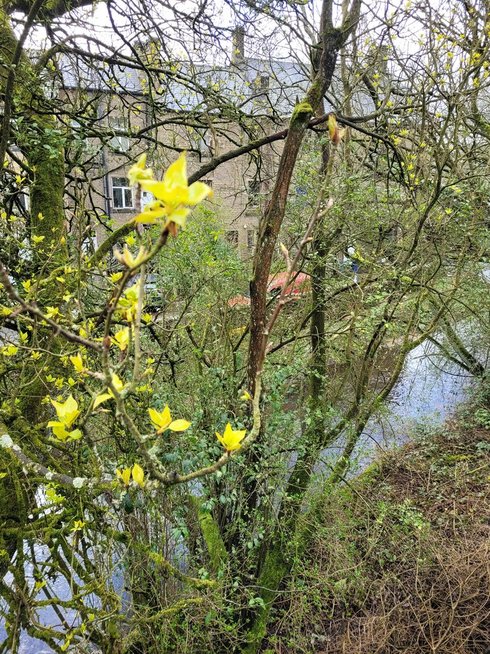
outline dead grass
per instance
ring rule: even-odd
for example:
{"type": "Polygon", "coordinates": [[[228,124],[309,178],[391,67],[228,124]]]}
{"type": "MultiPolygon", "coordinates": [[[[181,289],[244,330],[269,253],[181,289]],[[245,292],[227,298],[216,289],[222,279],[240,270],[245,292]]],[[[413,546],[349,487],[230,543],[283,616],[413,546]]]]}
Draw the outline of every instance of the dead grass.
{"type": "Polygon", "coordinates": [[[386,457],[380,462],[375,475],[357,481],[352,489],[345,488],[330,495],[315,518],[315,535],[307,560],[297,563],[296,572],[285,595],[268,642],[268,652],[282,653],[357,654],[490,654],[490,431],[474,423],[474,409],[445,427],[440,433],[422,435],[419,440],[386,457]]]}

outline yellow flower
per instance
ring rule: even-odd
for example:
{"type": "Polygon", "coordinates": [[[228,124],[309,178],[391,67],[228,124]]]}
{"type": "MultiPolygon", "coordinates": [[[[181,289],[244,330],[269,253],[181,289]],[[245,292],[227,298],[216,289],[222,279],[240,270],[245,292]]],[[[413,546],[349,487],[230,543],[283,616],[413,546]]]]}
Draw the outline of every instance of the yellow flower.
{"type": "Polygon", "coordinates": [[[129,328],[125,327],[117,332],[111,340],[113,344],[117,345],[118,348],[122,351],[126,350],[129,344],[129,328]]]}
{"type": "Polygon", "coordinates": [[[251,401],[252,399],[251,395],[250,394],[247,390],[244,390],[244,391],[240,397],[241,400],[246,401],[251,401]]]}
{"type": "Polygon", "coordinates": [[[59,309],[56,307],[54,307],[48,306],[46,312],[46,316],[51,319],[55,317],[60,315],[59,309]]]}
{"type": "Polygon", "coordinates": [[[81,520],[76,520],[75,519],[74,524],[71,530],[73,532],[81,531],[85,525],[85,522],[81,520]]]}
{"type": "Polygon", "coordinates": [[[146,257],[147,253],[144,247],[140,248],[138,253],[135,258],[125,244],[122,253],[115,248],[114,251],[114,255],[118,260],[122,264],[131,269],[138,267],[144,259],[146,257]]]}
{"type": "Polygon", "coordinates": [[[161,434],[168,429],[175,432],[182,432],[186,430],[190,427],[191,423],[183,419],[173,420],[172,419],[169,407],[166,405],[163,411],[159,412],[152,408],[148,408],[149,415],[152,422],[157,429],[157,434],[161,434]]]}
{"type": "Polygon", "coordinates": [[[65,442],[69,440],[78,440],[82,437],[82,433],[80,429],[76,429],[71,431],[68,431],[65,426],[62,422],[50,421],[47,425],[51,427],[54,434],[60,441],[65,442]]]}
{"type": "Polygon", "coordinates": [[[227,423],[223,436],[216,431],[216,436],[225,448],[227,452],[231,452],[237,450],[241,448],[241,442],[245,436],[247,430],[233,430],[230,423],[227,423]]]}
{"type": "Polygon", "coordinates": [[[19,349],[18,347],[12,344],[5,346],[1,349],[1,353],[5,356],[7,357],[14,356],[16,355],[19,349]]]}
{"type": "Polygon", "coordinates": [[[136,463],[130,468],[116,469],[116,477],[121,480],[127,488],[130,484],[132,478],[135,483],[141,487],[145,486],[144,485],[144,472],[142,468],[136,463]]]}
{"type": "Polygon", "coordinates": [[[79,429],[69,430],[80,413],[77,402],[71,394],[64,403],[57,402],[51,399],[51,403],[54,407],[58,417],[58,421],[48,421],[48,427],[51,427],[54,434],[58,439],[64,442],[68,440],[77,440],[82,437],[82,433],[79,429]]]}
{"type": "Polygon", "coordinates": [[[125,486],[129,486],[130,481],[131,477],[131,468],[125,468],[122,470],[116,469],[116,474],[117,478],[121,479],[121,480],[125,486]]]}
{"type": "Polygon", "coordinates": [[[144,180],[148,180],[153,178],[153,174],[151,169],[146,168],[146,160],[147,156],[145,152],[140,157],[135,165],[130,168],[128,172],[128,176],[129,184],[132,186],[144,180]]]}
{"type": "MultiPolygon", "coordinates": [[[[108,387],[107,392],[98,394],[95,399],[93,408],[96,408],[107,400],[114,399],[114,395],[112,390],[108,387]]],[[[121,393],[125,386],[124,382],[119,378],[117,374],[113,373],[112,376],[112,383],[117,392],[117,393],[121,393]]]]}
{"type": "MultiPolygon", "coordinates": [[[[77,401],[76,401],[71,394],[64,403],[57,402],[51,399],[51,403],[55,409],[60,423],[69,428],[80,414],[77,401]]],[[[50,423],[47,424],[50,426],[50,423]]]]}
{"type": "Polygon", "coordinates": [[[118,302],[118,309],[123,311],[128,322],[133,322],[136,316],[138,303],[138,290],[137,285],[133,285],[125,290],[123,294],[120,298],[118,302]]]}
{"type": "Polygon", "coordinates": [[[75,369],[78,373],[82,373],[85,369],[83,362],[82,356],[80,352],[79,352],[74,356],[70,356],[69,358],[75,369]]]}
{"type": "Polygon", "coordinates": [[[212,189],[201,181],[188,185],[185,153],[182,153],[176,161],[169,166],[161,182],[149,178],[140,180],[140,185],[142,189],[153,194],[156,200],[148,204],[140,215],[135,218],[136,222],[153,223],[165,217],[167,222],[172,222],[183,227],[189,211],[186,207],[194,207],[212,194],[212,189]]]}
{"type": "Polygon", "coordinates": [[[111,282],[115,284],[116,282],[120,280],[123,275],[123,273],[122,272],[118,272],[110,275],[110,278],[111,282]]]}
{"type": "Polygon", "coordinates": [[[145,486],[144,485],[144,472],[142,468],[136,463],[135,463],[132,468],[132,475],[133,481],[139,485],[141,487],[145,486]]]}

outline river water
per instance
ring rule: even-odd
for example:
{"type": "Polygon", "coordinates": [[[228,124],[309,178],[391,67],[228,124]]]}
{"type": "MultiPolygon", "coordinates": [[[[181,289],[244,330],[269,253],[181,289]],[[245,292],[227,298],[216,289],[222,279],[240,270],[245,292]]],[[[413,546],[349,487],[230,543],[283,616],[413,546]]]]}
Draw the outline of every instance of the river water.
{"type": "Polygon", "coordinates": [[[473,380],[472,376],[458,365],[443,358],[435,345],[427,341],[410,352],[405,363],[401,376],[388,398],[383,411],[369,421],[360,439],[354,455],[358,467],[362,468],[374,458],[375,454],[402,444],[408,440],[415,427],[420,428],[441,425],[464,400],[473,380]]]}
{"type": "MultiPolygon", "coordinates": [[[[402,373],[398,382],[387,400],[385,408],[381,415],[374,418],[367,425],[354,454],[355,466],[357,470],[366,466],[377,452],[388,449],[407,440],[414,425],[422,423],[434,425],[442,423],[464,399],[471,382],[471,376],[455,364],[449,364],[438,355],[435,346],[427,342],[414,349],[408,356],[402,373]]],[[[19,650],[20,654],[52,654],[53,650],[44,643],[23,632],[19,650]]],[[[54,625],[59,623],[59,619],[52,609],[45,609],[38,615],[41,623],[54,625]]],[[[70,589],[64,579],[51,585],[58,597],[68,599],[70,595],[70,589]]],[[[5,631],[0,623],[0,643],[5,637],[5,631]]],[[[115,586],[122,587],[122,573],[119,573],[120,579],[115,581],[115,586]]],[[[329,457],[338,453],[338,448],[334,448],[329,457]]],[[[68,622],[75,616],[66,616],[68,622]]]]}

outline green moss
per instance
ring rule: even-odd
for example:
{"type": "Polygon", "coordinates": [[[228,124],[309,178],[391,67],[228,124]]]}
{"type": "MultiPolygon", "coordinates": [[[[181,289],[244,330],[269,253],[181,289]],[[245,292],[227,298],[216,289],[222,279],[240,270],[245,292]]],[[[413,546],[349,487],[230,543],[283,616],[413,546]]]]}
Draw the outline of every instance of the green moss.
{"type": "Polygon", "coordinates": [[[253,625],[250,629],[247,636],[248,643],[242,652],[245,654],[254,654],[258,652],[262,641],[265,636],[271,608],[276,597],[281,583],[288,571],[289,567],[283,553],[283,544],[277,544],[268,553],[262,571],[257,582],[257,586],[260,590],[260,597],[262,600],[262,605],[258,610],[253,625]]]}
{"type": "Polygon", "coordinates": [[[218,572],[227,561],[228,555],[217,524],[210,512],[202,508],[202,502],[198,497],[193,497],[192,501],[197,512],[201,533],[207,549],[211,568],[214,573],[218,572]]]}
{"type": "Polygon", "coordinates": [[[309,119],[313,113],[313,109],[310,103],[306,101],[302,101],[304,102],[297,103],[293,111],[291,119],[291,124],[298,122],[302,122],[309,119]]]}

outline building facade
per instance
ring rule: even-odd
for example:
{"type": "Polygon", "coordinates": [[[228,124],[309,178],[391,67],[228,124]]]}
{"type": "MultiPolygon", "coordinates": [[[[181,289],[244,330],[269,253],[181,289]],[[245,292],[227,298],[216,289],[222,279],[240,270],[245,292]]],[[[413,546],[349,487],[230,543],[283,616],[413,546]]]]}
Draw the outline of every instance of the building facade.
{"type": "MultiPolygon", "coordinates": [[[[71,119],[68,128],[72,136],[68,143],[68,157],[73,163],[68,210],[72,231],[78,231],[82,239],[91,239],[94,245],[102,240],[106,232],[131,219],[152,197],[129,186],[127,171],[142,152],[147,152],[148,164],[159,177],[182,149],[187,150],[189,174],[194,173],[214,159],[284,127],[297,98],[304,93],[307,78],[300,65],[294,62],[245,57],[243,29],[236,29],[234,37],[231,58],[219,65],[174,63],[165,75],[147,75],[148,70],[164,66],[158,57],[158,49],[147,44],[142,55],[144,70],[84,62],[79,56],[63,55],[60,61],[58,87],[53,89],[72,110],[70,114],[81,118],[71,119]]],[[[213,198],[207,201],[207,207],[217,214],[225,237],[245,258],[253,253],[260,213],[271,187],[281,147],[280,142],[262,147],[260,151],[231,158],[200,178],[214,190],[213,198]]]]}

